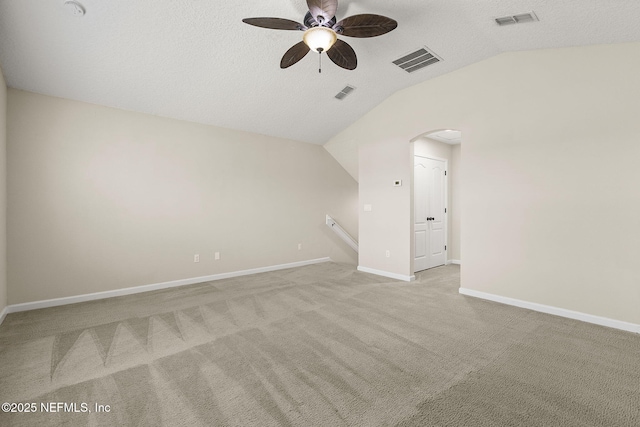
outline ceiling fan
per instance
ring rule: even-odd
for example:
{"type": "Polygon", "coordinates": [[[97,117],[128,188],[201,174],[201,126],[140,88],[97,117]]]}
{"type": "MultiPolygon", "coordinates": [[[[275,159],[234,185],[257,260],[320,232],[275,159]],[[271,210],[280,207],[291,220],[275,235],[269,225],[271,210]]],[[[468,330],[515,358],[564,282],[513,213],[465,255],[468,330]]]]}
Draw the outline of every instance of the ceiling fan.
{"type": "Polygon", "coordinates": [[[267,17],[249,18],[242,19],[245,23],[263,28],[285,30],[304,31],[303,40],[289,49],[282,58],[280,65],[282,69],[290,67],[302,59],[311,50],[319,53],[326,52],[328,57],[337,65],[350,71],[357,67],[357,57],[352,47],[344,41],[337,38],[338,35],[360,38],[365,38],[379,36],[394,30],[397,26],[397,21],[384,16],[372,14],[359,14],[337,21],[335,15],[338,5],[338,0],[306,0],[309,9],[304,18],[304,25],[288,19],[267,17]]]}

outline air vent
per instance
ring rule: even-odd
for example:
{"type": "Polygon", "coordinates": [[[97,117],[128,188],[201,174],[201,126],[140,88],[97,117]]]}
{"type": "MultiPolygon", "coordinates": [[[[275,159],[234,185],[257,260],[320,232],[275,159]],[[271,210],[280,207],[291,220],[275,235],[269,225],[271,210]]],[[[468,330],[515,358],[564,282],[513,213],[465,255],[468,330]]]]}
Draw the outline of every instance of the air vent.
{"type": "Polygon", "coordinates": [[[393,64],[410,73],[431,65],[435,64],[441,61],[439,57],[432,52],[431,52],[426,48],[422,48],[418,50],[393,61],[393,64]]]}
{"type": "Polygon", "coordinates": [[[348,85],[347,85],[336,95],[335,96],[336,99],[341,100],[342,100],[354,90],[355,90],[355,87],[348,85]]]}
{"type": "Polygon", "coordinates": [[[524,13],[510,16],[498,17],[500,18],[495,18],[495,22],[500,26],[510,25],[515,24],[532,22],[539,21],[539,20],[535,13],[533,12],[524,13]]]}

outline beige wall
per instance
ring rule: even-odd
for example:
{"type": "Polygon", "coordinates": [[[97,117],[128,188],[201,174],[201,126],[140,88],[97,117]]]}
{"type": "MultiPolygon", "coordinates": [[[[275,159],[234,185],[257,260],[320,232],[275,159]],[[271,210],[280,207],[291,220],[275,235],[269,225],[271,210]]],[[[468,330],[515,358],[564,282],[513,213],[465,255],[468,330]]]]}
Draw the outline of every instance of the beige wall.
{"type": "MultiPolygon", "coordinates": [[[[640,235],[640,168],[636,165],[640,156],[640,43],[507,53],[398,92],[324,145],[354,175],[353,157],[360,149],[359,168],[368,168],[369,159],[361,157],[368,144],[387,154],[390,164],[385,167],[400,175],[411,167],[408,156],[403,157],[412,138],[433,129],[457,129],[462,131],[464,148],[461,171],[461,242],[465,255],[462,265],[462,286],[469,289],[628,322],[640,324],[640,245],[637,240],[640,235]],[[442,102],[426,103],[423,99],[438,99],[442,102]]],[[[363,245],[391,241],[398,247],[410,247],[409,233],[395,231],[405,226],[407,213],[400,209],[389,211],[360,224],[360,239],[363,245]],[[376,223],[397,224],[396,228],[375,229],[376,223]]],[[[369,203],[409,206],[409,194],[393,198],[371,186],[372,179],[360,183],[360,194],[367,194],[369,203]]],[[[362,252],[379,253],[385,247],[361,247],[362,252]]],[[[380,259],[372,259],[369,268],[384,267],[380,259]]]]}
{"type": "Polygon", "coordinates": [[[360,213],[359,230],[359,267],[372,268],[376,270],[408,277],[412,275],[411,247],[405,243],[411,236],[411,170],[405,167],[411,155],[410,145],[397,140],[395,144],[365,144],[360,147],[359,186],[360,213]],[[392,186],[395,180],[403,180],[403,185],[399,187],[392,186]],[[365,212],[364,205],[371,205],[371,211],[365,212]],[[386,257],[386,250],[391,254],[386,257]]]}
{"type": "Polygon", "coordinates": [[[461,251],[461,188],[461,148],[461,144],[453,145],[451,149],[450,175],[449,184],[453,189],[450,193],[449,203],[451,210],[451,215],[449,216],[451,247],[449,253],[449,259],[462,262],[461,251]]]}
{"type": "Polygon", "coordinates": [[[8,224],[8,264],[9,304],[19,303],[110,290],[287,263],[330,256],[333,260],[356,263],[355,253],[324,224],[327,212],[357,239],[357,183],[322,147],[313,145],[113,109],[10,89],[8,97],[8,224]],[[221,252],[221,260],[213,261],[215,251],[221,252]],[[200,254],[200,263],[193,263],[194,254],[200,254]]]}
{"type": "Polygon", "coordinates": [[[451,162],[452,148],[454,146],[433,140],[427,137],[419,137],[414,142],[414,154],[420,156],[438,158],[448,160],[446,161],[451,162]]]}
{"type": "Polygon", "coordinates": [[[1,68],[0,71],[0,314],[7,305],[7,252],[6,254],[7,241],[6,226],[7,222],[6,215],[7,209],[6,186],[7,179],[6,160],[7,145],[6,140],[7,90],[1,68]]]}
{"type": "MultiPolygon", "coordinates": [[[[458,191],[456,185],[459,180],[459,161],[460,145],[450,145],[424,137],[420,137],[414,141],[413,145],[414,151],[414,155],[419,156],[437,158],[447,160],[447,185],[448,189],[447,208],[448,215],[447,234],[447,261],[455,260],[460,262],[460,242],[459,238],[460,234],[460,223],[459,204],[453,202],[458,200],[457,195],[458,191]],[[457,153],[457,159],[454,159],[455,153],[457,153]]],[[[411,247],[415,244],[412,239],[411,247]]],[[[411,239],[415,238],[412,234],[411,239]]]]}

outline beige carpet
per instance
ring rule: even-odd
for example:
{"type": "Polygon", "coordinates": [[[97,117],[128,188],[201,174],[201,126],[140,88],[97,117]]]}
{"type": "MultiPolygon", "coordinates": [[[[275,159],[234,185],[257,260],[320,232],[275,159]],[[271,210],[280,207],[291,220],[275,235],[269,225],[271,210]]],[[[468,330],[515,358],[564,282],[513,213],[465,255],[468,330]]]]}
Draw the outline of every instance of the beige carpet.
{"type": "Polygon", "coordinates": [[[417,282],[403,283],[355,271],[351,266],[327,263],[125,297],[9,315],[0,329],[0,402],[36,403],[36,413],[0,413],[0,426],[41,426],[342,426],[640,426],[640,336],[458,295],[459,269],[453,265],[419,273],[417,282]],[[95,412],[95,405],[109,405],[110,412],[95,412]],[[59,412],[43,412],[42,404],[59,412]]]}

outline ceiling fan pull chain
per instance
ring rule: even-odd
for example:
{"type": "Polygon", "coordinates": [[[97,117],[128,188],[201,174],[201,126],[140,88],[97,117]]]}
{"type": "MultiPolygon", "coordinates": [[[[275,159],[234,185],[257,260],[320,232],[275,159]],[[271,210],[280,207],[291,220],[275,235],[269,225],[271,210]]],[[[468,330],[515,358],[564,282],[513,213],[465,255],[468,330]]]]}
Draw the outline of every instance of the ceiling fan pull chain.
{"type": "Polygon", "coordinates": [[[322,52],[320,50],[319,55],[319,73],[321,73],[321,56],[322,52]]]}

